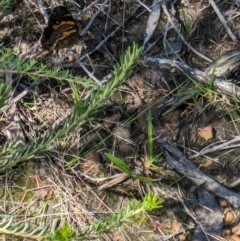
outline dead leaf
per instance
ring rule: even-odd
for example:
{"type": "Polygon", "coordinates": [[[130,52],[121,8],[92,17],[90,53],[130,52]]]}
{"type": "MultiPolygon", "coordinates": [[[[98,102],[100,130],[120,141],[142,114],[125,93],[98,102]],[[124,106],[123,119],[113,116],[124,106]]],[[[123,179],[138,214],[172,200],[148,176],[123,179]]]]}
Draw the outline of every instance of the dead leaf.
{"type": "Polygon", "coordinates": [[[155,30],[159,20],[161,11],[160,10],[160,4],[158,0],[154,0],[152,6],[151,12],[150,12],[147,24],[146,33],[146,35],[144,39],[144,46],[147,43],[153,34],[155,30]]]}
{"type": "Polygon", "coordinates": [[[214,138],[214,130],[212,126],[210,125],[207,126],[203,128],[198,131],[198,136],[206,140],[209,140],[214,138]]]}
{"type": "Polygon", "coordinates": [[[178,222],[180,221],[173,220],[170,232],[174,233],[181,229],[182,227],[182,223],[178,222]]]}

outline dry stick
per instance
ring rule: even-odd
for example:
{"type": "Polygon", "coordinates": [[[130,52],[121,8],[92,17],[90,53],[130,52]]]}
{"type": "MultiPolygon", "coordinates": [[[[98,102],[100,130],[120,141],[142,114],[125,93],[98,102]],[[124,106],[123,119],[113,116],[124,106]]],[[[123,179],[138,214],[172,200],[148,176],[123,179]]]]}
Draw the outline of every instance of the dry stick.
{"type": "MultiPolygon", "coordinates": [[[[150,57],[150,56],[143,55],[141,58],[141,62],[145,65],[148,65],[169,73],[172,73],[181,72],[185,75],[201,83],[208,84],[209,84],[209,82],[210,76],[204,71],[191,66],[185,63],[179,61],[167,59],[150,57]]],[[[226,94],[231,95],[240,100],[240,87],[237,86],[232,82],[227,81],[223,79],[219,78],[216,77],[213,83],[213,86],[214,90],[225,93],[226,94]]]]}
{"type": "Polygon", "coordinates": [[[88,70],[79,60],[78,63],[82,68],[88,75],[89,77],[95,81],[98,85],[102,85],[104,83],[100,81],[91,73],[90,74],[90,70],[89,72],[88,70]]]}
{"type": "Polygon", "coordinates": [[[67,64],[62,67],[66,68],[73,67],[73,65],[84,59],[88,56],[95,52],[106,42],[107,42],[107,40],[113,36],[114,36],[115,33],[123,26],[124,26],[124,24],[128,19],[132,17],[133,16],[129,16],[122,22],[124,23],[122,23],[111,33],[102,41],[92,50],[88,53],[80,57],[79,60],[74,63],[70,64],[67,64]]]}
{"type": "Polygon", "coordinates": [[[181,151],[175,146],[169,142],[165,142],[164,140],[160,139],[158,141],[161,145],[166,151],[165,154],[165,158],[168,163],[177,171],[182,174],[187,178],[189,179],[198,186],[200,186],[205,189],[209,191],[217,196],[222,198],[225,199],[236,208],[240,208],[240,194],[236,192],[232,191],[220,184],[216,181],[210,177],[208,176],[203,172],[199,170],[197,166],[187,159],[181,151]],[[174,157],[174,158],[168,154],[171,153],[174,157]]]}
{"type": "Polygon", "coordinates": [[[104,3],[101,4],[101,6],[93,16],[90,21],[87,25],[85,29],[81,32],[80,36],[81,36],[85,35],[90,27],[97,16],[101,11],[105,5],[109,0],[105,0],[104,3]]]}
{"type": "Polygon", "coordinates": [[[235,43],[236,41],[236,37],[232,32],[230,28],[228,27],[227,22],[219,10],[217,6],[213,0],[209,0],[209,2],[210,2],[212,6],[219,18],[221,22],[225,28],[231,38],[235,43]]]}
{"type": "Polygon", "coordinates": [[[234,149],[240,147],[240,144],[233,144],[235,145],[230,145],[226,147],[221,148],[224,150],[227,149],[234,149]]]}
{"type": "MultiPolygon", "coordinates": [[[[187,147],[183,145],[179,144],[178,146],[185,149],[190,152],[197,153],[199,153],[193,149],[187,147]]],[[[217,163],[219,163],[218,158],[213,158],[203,154],[201,156],[213,161],[217,163]]]]}
{"type": "Polygon", "coordinates": [[[239,178],[233,182],[228,186],[231,188],[235,188],[233,187],[239,186],[240,182],[240,178],[239,178]]]}
{"type": "Polygon", "coordinates": [[[128,174],[124,173],[121,173],[113,175],[109,177],[99,178],[95,178],[88,175],[84,173],[80,174],[85,178],[91,181],[96,182],[106,182],[105,184],[101,185],[98,189],[98,190],[102,190],[108,187],[108,188],[121,182],[126,179],[130,178],[128,174]]]}
{"type": "Polygon", "coordinates": [[[195,223],[195,224],[199,224],[199,222],[197,220],[196,216],[192,211],[191,213],[184,200],[185,199],[186,201],[186,197],[185,196],[183,200],[183,193],[178,183],[177,187],[178,185],[178,191],[177,195],[178,199],[181,203],[184,208],[185,212],[190,216],[195,223]]]}
{"type": "Polygon", "coordinates": [[[193,159],[195,158],[203,155],[209,153],[221,150],[228,148],[232,148],[232,146],[228,146],[231,144],[235,142],[236,142],[240,141],[240,137],[238,136],[236,137],[232,140],[225,142],[222,144],[215,146],[211,148],[204,149],[198,153],[188,157],[189,159],[193,159]]]}
{"type": "Polygon", "coordinates": [[[203,55],[192,47],[185,39],[184,37],[179,31],[173,21],[168,11],[165,3],[163,3],[162,6],[164,12],[167,16],[168,17],[168,21],[169,21],[176,32],[186,46],[197,55],[202,58],[209,62],[210,63],[214,62],[209,58],[203,55]]]}
{"type": "Polygon", "coordinates": [[[109,4],[108,10],[106,14],[103,12],[106,16],[105,27],[105,32],[107,32],[107,27],[109,22],[109,18],[110,19],[116,23],[117,25],[118,23],[110,17],[110,12],[112,8],[112,1],[110,1],[109,4]]]}
{"type": "Polygon", "coordinates": [[[76,15],[76,18],[80,15],[85,12],[98,2],[100,0],[96,0],[93,2],[85,8],[84,8],[82,12],[76,15]]]}
{"type": "Polygon", "coordinates": [[[42,15],[43,15],[46,25],[48,21],[48,15],[46,9],[45,11],[41,0],[36,1],[38,2],[38,6],[42,15]]]}
{"type": "Polygon", "coordinates": [[[147,42],[148,43],[151,38],[153,34],[154,33],[159,21],[161,14],[161,7],[160,3],[156,0],[153,0],[152,8],[150,13],[148,17],[147,24],[145,31],[145,35],[143,43],[143,46],[145,46],[147,42]]]}
{"type": "Polygon", "coordinates": [[[163,40],[163,44],[165,52],[166,53],[168,53],[166,44],[167,42],[167,36],[169,29],[169,22],[170,24],[169,20],[168,20],[165,28],[163,40]]]}
{"type": "MultiPolygon", "coordinates": [[[[151,50],[152,47],[156,45],[156,43],[160,42],[159,41],[163,36],[163,34],[160,34],[157,39],[153,42],[152,43],[148,43],[148,47],[145,46],[144,54],[145,53],[146,53],[150,50],[151,50]]],[[[170,27],[169,30],[171,29],[170,27]]]]}
{"type": "Polygon", "coordinates": [[[141,2],[143,1],[137,0],[137,2],[141,5],[149,12],[151,12],[151,9],[143,3],[141,2]]]}
{"type": "Polygon", "coordinates": [[[95,52],[106,42],[107,42],[108,39],[114,36],[114,35],[120,28],[124,26],[125,22],[130,18],[133,16],[128,16],[128,18],[121,23],[115,30],[111,33],[102,41],[91,51],[85,55],[80,58],[80,60],[84,60],[82,59],[86,58],[87,55],[90,55],[95,52]]]}
{"type": "MultiPolygon", "coordinates": [[[[158,0],[158,1],[154,3],[150,6],[149,7],[150,11],[149,12],[151,12],[151,8],[154,7],[155,4],[160,4],[161,7],[164,2],[166,3],[170,3],[174,0],[158,0]]],[[[136,16],[136,18],[138,18],[142,15],[146,13],[146,11],[148,11],[148,9],[145,9],[145,10],[141,12],[141,13],[136,16]]]]}
{"type": "Polygon", "coordinates": [[[8,103],[4,106],[1,108],[0,109],[0,113],[4,112],[7,109],[12,105],[19,101],[21,99],[26,95],[27,95],[32,88],[44,81],[45,80],[39,80],[41,81],[31,83],[29,87],[25,90],[23,91],[17,96],[9,101],[9,103],[8,103]]]}

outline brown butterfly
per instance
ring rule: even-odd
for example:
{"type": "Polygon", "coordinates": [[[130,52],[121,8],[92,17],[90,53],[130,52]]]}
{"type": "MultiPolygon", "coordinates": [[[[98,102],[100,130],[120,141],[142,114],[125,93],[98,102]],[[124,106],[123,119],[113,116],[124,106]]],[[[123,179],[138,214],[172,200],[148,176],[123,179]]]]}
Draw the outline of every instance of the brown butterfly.
{"type": "Polygon", "coordinates": [[[45,49],[50,50],[54,49],[56,50],[64,48],[69,47],[79,42],[79,33],[78,28],[76,22],[69,12],[66,7],[62,6],[56,6],[52,11],[49,18],[47,26],[44,30],[42,39],[41,40],[42,45],[45,49]]]}

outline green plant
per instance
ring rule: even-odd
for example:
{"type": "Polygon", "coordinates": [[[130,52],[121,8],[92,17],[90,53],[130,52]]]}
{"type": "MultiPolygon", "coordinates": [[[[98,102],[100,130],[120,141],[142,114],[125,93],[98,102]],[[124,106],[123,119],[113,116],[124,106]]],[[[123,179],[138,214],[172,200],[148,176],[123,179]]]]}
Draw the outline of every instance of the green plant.
{"type": "Polygon", "coordinates": [[[161,152],[155,156],[153,156],[153,130],[152,119],[151,110],[149,110],[148,113],[148,131],[147,148],[147,157],[145,159],[145,168],[150,169],[150,168],[155,170],[162,171],[162,168],[158,167],[159,166],[154,165],[154,163],[162,154],[162,152],[161,152]]]}
{"type": "MultiPolygon", "coordinates": [[[[162,168],[155,165],[154,166],[154,162],[162,155],[162,152],[161,152],[155,156],[154,157],[153,150],[153,134],[152,117],[150,109],[148,112],[148,131],[147,150],[147,154],[145,160],[145,168],[149,169],[153,169],[156,171],[162,171],[162,168]]],[[[125,161],[109,153],[106,153],[105,151],[104,155],[120,169],[125,173],[131,177],[139,180],[148,184],[153,185],[151,181],[151,178],[140,175],[135,173],[131,171],[130,167],[125,163],[125,161]]]]}
{"type": "Polygon", "coordinates": [[[14,218],[10,217],[5,217],[0,223],[0,233],[3,234],[13,235],[18,237],[35,239],[36,240],[41,240],[47,236],[46,234],[49,227],[46,225],[41,225],[37,227],[29,225],[29,223],[21,222],[14,222],[14,218]]]}
{"type": "Polygon", "coordinates": [[[0,109],[5,104],[7,100],[10,96],[10,89],[8,85],[4,83],[3,84],[3,80],[0,80],[0,109]]]}
{"type": "Polygon", "coordinates": [[[140,175],[133,172],[131,170],[127,164],[121,159],[112,155],[113,154],[107,153],[105,151],[104,155],[120,169],[125,173],[131,177],[135,179],[137,179],[141,181],[150,185],[153,185],[151,181],[151,178],[140,175]]]}
{"type": "Polygon", "coordinates": [[[8,10],[11,4],[11,1],[9,0],[0,0],[0,11],[4,11],[8,10]]]}
{"type": "Polygon", "coordinates": [[[151,194],[146,195],[143,201],[138,201],[134,200],[129,202],[125,207],[121,209],[102,220],[90,225],[87,229],[80,229],[72,230],[68,224],[65,224],[49,236],[48,240],[55,241],[67,241],[72,239],[82,240],[87,239],[91,239],[95,238],[100,234],[112,232],[115,228],[135,222],[139,221],[146,216],[145,213],[153,210],[162,208],[163,201],[159,199],[158,194],[149,193],[151,194]]]}
{"type": "Polygon", "coordinates": [[[202,85],[189,76],[188,77],[194,84],[196,86],[195,88],[187,89],[187,92],[191,95],[192,95],[193,100],[197,100],[196,99],[195,97],[199,94],[202,94],[206,96],[211,99],[212,99],[214,95],[216,95],[217,92],[216,91],[215,92],[213,87],[215,78],[215,74],[214,74],[218,65],[219,59],[214,65],[211,72],[209,77],[209,81],[208,84],[202,85]]]}
{"type": "Polygon", "coordinates": [[[71,240],[75,233],[72,228],[69,224],[65,223],[64,225],[63,223],[63,226],[59,228],[52,233],[50,235],[48,239],[52,241],[67,241],[71,240]]]}
{"type": "Polygon", "coordinates": [[[38,226],[36,226],[30,223],[30,219],[22,221],[16,221],[16,219],[24,217],[24,215],[20,216],[13,217],[13,215],[2,215],[4,217],[0,223],[0,233],[14,236],[36,240],[55,241],[63,241],[78,240],[93,239],[99,237],[101,234],[113,232],[115,228],[130,224],[133,222],[137,222],[141,220],[146,217],[146,212],[150,212],[154,210],[162,208],[163,200],[159,199],[158,195],[154,193],[148,193],[142,201],[133,200],[128,202],[127,205],[113,213],[109,213],[105,218],[84,228],[79,226],[73,229],[69,223],[65,223],[60,227],[53,232],[49,234],[49,225],[42,224],[38,226]]]}
{"type": "Polygon", "coordinates": [[[42,157],[43,152],[50,151],[54,145],[54,141],[58,138],[64,138],[69,133],[79,127],[83,123],[87,121],[90,116],[97,112],[106,100],[109,99],[119,85],[123,83],[136,65],[140,55],[143,49],[138,47],[134,44],[132,48],[128,48],[125,55],[120,58],[120,63],[115,66],[108,80],[104,86],[99,86],[87,79],[79,77],[74,77],[70,76],[68,71],[60,71],[57,67],[53,70],[47,70],[46,66],[43,65],[37,66],[35,61],[31,61],[28,63],[23,63],[23,61],[11,55],[9,50],[3,53],[0,59],[0,73],[12,73],[26,75],[36,81],[40,78],[44,77],[47,78],[54,78],[60,81],[66,80],[72,82],[82,84],[85,88],[93,87],[91,94],[87,100],[79,101],[75,103],[75,107],[71,115],[69,116],[55,128],[49,131],[48,134],[35,140],[33,140],[19,151],[13,150],[12,154],[10,158],[1,160],[0,173],[3,173],[20,162],[26,161],[31,158],[38,158],[42,157]]]}
{"type": "Polygon", "coordinates": [[[180,9],[181,14],[182,12],[184,26],[187,34],[187,36],[189,36],[191,27],[191,25],[187,18],[185,10],[182,6],[180,9]]]}
{"type": "MultiPolygon", "coordinates": [[[[41,158],[47,151],[50,155],[53,147],[56,140],[63,139],[67,136],[69,132],[73,131],[86,121],[101,108],[107,99],[112,95],[119,85],[123,83],[136,65],[142,50],[135,45],[127,49],[126,54],[121,58],[120,63],[115,66],[108,80],[104,86],[100,86],[85,78],[71,76],[68,71],[62,71],[58,68],[49,71],[45,65],[38,65],[34,60],[26,63],[12,55],[10,50],[1,53],[0,58],[0,75],[13,74],[16,76],[25,76],[26,79],[33,80],[36,85],[41,81],[47,78],[54,78],[60,82],[69,81],[73,90],[75,98],[75,105],[72,113],[55,128],[50,130],[45,136],[34,139],[29,135],[29,143],[20,148],[17,143],[6,143],[0,147],[0,153],[1,158],[0,165],[0,172],[4,173],[20,162],[23,162],[31,158],[41,158]],[[91,94],[87,100],[80,100],[76,87],[77,84],[81,84],[86,88],[91,88],[91,94]]],[[[49,231],[49,227],[46,225],[37,228],[26,220],[22,221],[22,217],[19,217],[21,221],[19,222],[18,217],[3,217],[1,233],[40,240],[45,239],[49,231]]],[[[120,213],[104,222],[100,222],[83,231],[76,230],[76,234],[84,236],[91,236],[93,232],[88,230],[95,230],[93,235],[106,231],[111,231],[106,224],[113,222],[112,226],[122,224],[120,221],[126,218],[126,213],[129,214],[129,209],[124,213],[120,213]]],[[[75,233],[67,223],[48,238],[52,240],[70,240],[75,233]]],[[[2,104],[9,96],[6,85],[3,85],[2,92],[2,104]]]]}
{"type": "Polygon", "coordinates": [[[213,97],[216,93],[213,88],[213,86],[215,78],[215,74],[214,74],[218,65],[218,63],[220,59],[214,64],[211,74],[210,72],[210,74],[209,83],[204,86],[200,87],[201,86],[198,86],[201,91],[204,95],[207,95],[211,100],[213,97]]]}
{"type": "Polygon", "coordinates": [[[56,67],[52,69],[48,69],[46,65],[42,64],[39,65],[36,61],[37,60],[32,59],[27,62],[13,55],[12,50],[7,49],[9,50],[4,51],[0,51],[0,75],[13,74],[15,74],[21,76],[25,76],[34,81],[35,81],[37,85],[43,79],[49,79],[53,78],[60,82],[68,81],[81,84],[84,88],[89,88],[91,87],[93,88],[97,85],[90,80],[89,79],[77,76],[73,76],[68,72],[70,71],[63,71],[58,67],[56,67]]]}

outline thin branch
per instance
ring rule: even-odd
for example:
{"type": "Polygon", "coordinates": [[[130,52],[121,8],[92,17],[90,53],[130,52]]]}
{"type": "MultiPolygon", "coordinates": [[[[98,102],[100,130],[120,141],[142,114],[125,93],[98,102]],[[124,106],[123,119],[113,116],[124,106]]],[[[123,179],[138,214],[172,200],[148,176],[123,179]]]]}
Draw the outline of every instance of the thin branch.
{"type": "Polygon", "coordinates": [[[165,158],[168,163],[176,170],[187,178],[189,179],[198,186],[200,186],[208,191],[209,191],[217,196],[222,198],[225,199],[236,208],[240,208],[240,194],[231,190],[220,184],[212,178],[207,175],[202,171],[194,164],[187,158],[185,156],[178,148],[171,143],[169,142],[165,142],[164,140],[160,139],[158,141],[165,150],[165,158]],[[172,156],[169,155],[171,154],[172,156]]]}
{"type": "Polygon", "coordinates": [[[236,42],[236,40],[237,40],[235,35],[234,35],[229,27],[228,28],[227,22],[219,10],[217,6],[213,0],[209,0],[209,1],[217,15],[218,15],[219,19],[225,28],[227,32],[233,41],[236,42]]]}
{"type": "Polygon", "coordinates": [[[105,6],[106,4],[109,0],[105,0],[105,2],[101,4],[101,6],[97,11],[92,17],[91,19],[85,28],[81,33],[80,36],[81,36],[85,35],[95,19],[101,11],[105,6]]]}
{"type": "Polygon", "coordinates": [[[237,142],[239,142],[240,141],[240,137],[238,136],[236,137],[232,140],[228,141],[216,146],[214,146],[211,148],[206,148],[201,151],[198,153],[188,157],[189,159],[193,159],[206,154],[225,149],[233,148],[234,146],[234,148],[239,147],[239,143],[238,145],[231,146],[230,144],[237,142]]]}
{"type": "Polygon", "coordinates": [[[163,3],[162,7],[164,12],[167,16],[168,17],[168,21],[169,21],[176,32],[186,46],[197,55],[205,60],[210,63],[213,62],[211,59],[205,56],[196,50],[186,41],[184,37],[177,28],[172,19],[168,11],[165,3],[163,3]]]}
{"type": "MultiPolygon", "coordinates": [[[[204,71],[191,66],[185,63],[179,61],[161,58],[156,58],[149,56],[144,55],[141,57],[141,61],[144,65],[148,65],[169,73],[177,73],[175,72],[181,73],[190,78],[191,78],[200,83],[209,84],[210,77],[209,74],[204,71]]],[[[221,78],[216,77],[214,80],[213,85],[213,90],[221,92],[230,95],[240,100],[240,87],[239,87],[235,84],[234,83],[221,78]]]]}
{"type": "Polygon", "coordinates": [[[12,105],[16,103],[30,92],[34,87],[38,85],[45,80],[44,79],[40,80],[41,81],[31,83],[29,87],[23,91],[14,98],[9,101],[6,105],[1,108],[0,109],[0,113],[4,112],[5,111],[12,105]]]}

